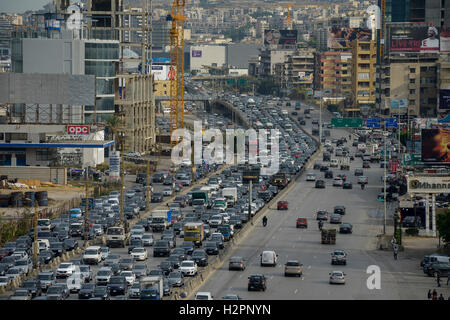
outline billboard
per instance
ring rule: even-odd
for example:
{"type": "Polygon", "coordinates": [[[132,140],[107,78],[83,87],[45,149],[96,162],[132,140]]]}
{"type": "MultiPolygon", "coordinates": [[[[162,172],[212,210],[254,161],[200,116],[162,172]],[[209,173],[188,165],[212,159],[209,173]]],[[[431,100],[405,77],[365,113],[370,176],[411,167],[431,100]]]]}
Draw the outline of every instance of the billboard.
{"type": "Polygon", "coordinates": [[[434,176],[406,176],[407,180],[407,189],[408,193],[450,193],[450,177],[434,176]]]}
{"type": "Polygon", "coordinates": [[[296,30],[283,30],[271,29],[269,30],[265,30],[264,33],[264,44],[267,45],[271,44],[276,45],[295,44],[297,43],[297,39],[298,31],[296,30]]]}
{"type": "Polygon", "coordinates": [[[351,43],[353,40],[357,40],[370,41],[372,38],[372,33],[370,29],[360,28],[347,28],[332,27],[328,29],[327,48],[351,48],[351,43]]]}
{"type": "Polygon", "coordinates": [[[151,69],[151,73],[154,77],[154,80],[157,81],[164,81],[171,80],[170,77],[170,65],[152,65],[151,69]]]}
{"type": "Polygon", "coordinates": [[[298,73],[298,78],[299,82],[304,83],[312,83],[313,81],[314,76],[313,73],[299,72],[298,73]]]}
{"type": "Polygon", "coordinates": [[[429,163],[450,164],[450,129],[437,128],[439,129],[422,129],[422,162],[429,163]]]}
{"type": "Polygon", "coordinates": [[[72,135],[88,135],[90,132],[90,126],[88,125],[67,125],[67,134],[72,135]]]}
{"type": "Polygon", "coordinates": [[[449,110],[450,108],[450,90],[446,89],[441,89],[440,92],[440,98],[439,109],[444,110],[449,110]]]}
{"type": "Polygon", "coordinates": [[[111,152],[109,160],[110,164],[109,169],[109,176],[110,178],[114,178],[116,179],[120,177],[120,163],[121,159],[120,152],[116,151],[112,152],[111,152]]]}
{"type": "Polygon", "coordinates": [[[440,48],[439,39],[439,32],[436,27],[422,26],[390,26],[390,52],[439,52],[440,48]]]}
{"type": "Polygon", "coordinates": [[[407,108],[408,104],[408,99],[392,99],[391,104],[391,108],[394,109],[402,109],[407,108]]]}

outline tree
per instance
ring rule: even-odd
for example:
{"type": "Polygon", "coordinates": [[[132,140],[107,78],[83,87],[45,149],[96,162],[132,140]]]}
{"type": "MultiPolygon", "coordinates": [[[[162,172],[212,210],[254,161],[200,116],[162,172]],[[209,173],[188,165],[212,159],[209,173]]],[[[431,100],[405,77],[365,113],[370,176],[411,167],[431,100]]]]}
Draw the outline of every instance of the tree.
{"type": "Polygon", "coordinates": [[[118,116],[114,115],[110,116],[105,119],[106,126],[107,125],[112,133],[112,140],[114,140],[116,145],[116,151],[117,149],[117,144],[119,143],[118,139],[116,142],[118,128],[119,128],[122,123],[122,121],[118,116]]]}
{"type": "Polygon", "coordinates": [[[264,79],[260,81],[257,88],[257,92],[260,94],[266,95],[270,95],[274,94],[279,95],[280,93],[280,88],[279,84],[276,83],[274,78],[273,76],[269,76],[264,79]]]}
{"type": "Polygon", "coordinates": [[[447,245],[450,244],[450,210],[447,210],[447,212],[443,213],[437,215],[436,219],[437,229],[439,233],[439,235],[447,245]]]}

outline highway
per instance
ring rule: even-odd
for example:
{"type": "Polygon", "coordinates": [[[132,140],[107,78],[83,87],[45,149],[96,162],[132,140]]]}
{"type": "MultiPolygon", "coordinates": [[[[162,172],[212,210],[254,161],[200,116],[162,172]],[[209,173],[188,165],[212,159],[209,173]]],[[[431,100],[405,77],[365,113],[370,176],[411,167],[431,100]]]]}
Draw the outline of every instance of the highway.
{"type": "MultiPolygon", "coordinates": [[[[216,300],[229,293],[237,294],[244,299],[266,300],[329,299],[364,299],[368,300],[381,299],[424,299],[429,288],[430,281],[419,268],[419,260],[402,259],[401,252],[398,261],[394,260],[392,252],[376,250],[376,235],[383,232],[383,203],[377,202],[376,198],[382,187],[381,178],[383,171],[376,163],[371,164],[371,169],[363,169],[370,182],[362,191],[354,174],[354,168],[362,168],[362,160],[357,158],[351,164],[350,171],[343,171],[347,176],[347,181],[353,182],[353,189],[347,190],[332,186],[332,179],[326,179],[326,189],[314,189],[314,182],[307,182],[305,173],[290,188],[284,197],[289,203],[289,211],[278,211],[274,208],[270,208],[264,213],[268,218],[268,225],[264,228],[259,218],[251,235],[229,256],[240,256],[246,259],[247,267],[245,271],[228,271],[227,260],[197,291],[210,291],[216,300]],[[316,209],[326,209],[329,213],[337,205],[345,205],[347,213],[343,217],[343,221],[353,224],[353,234],[337,234],[335,245],[320,244],[320,233],[315,216],[316,209]],[[247,292],[247,279],[249,275],[263,273],[267,279],[267,291],[247,292]],[[365,272],[370,265],[380,266],[381,274],[381,289],[368,290],[367,279],[371,276],[365,272]],[[289,260],[299,260],[303,265],[303,277],[284,277],[284,264],[289,260]],[[260,255],[263,250],[273,250],[279,255],[277,267],[260,267],[260,255]],[[332,266],[330,253],[335,249],[344,249],[348,255],[348,262],[346,266],[332,266]],[[329,285],[329,274],[333,270],[340,270],[346,273],[346,285],[329,285]],[[308,221],[308,229],[296,229],[295,224],[297,217],[306,217],[308,221]]],[[[348,137],[348,132],[343,129],[331,129],[331,138],[348,137]]],[[[315,172],[318,178],[323,177],[323,173],[310,168],[304,173],[315,172]]],[[[319,119],[319,114],[317,109],[312,112],[312,119],[319,119]]],[[[347,144],[352,154],[356,151],[349,140],[347,144]]],[[[311,132],[311,120],[307,118],[307,131],[311,132]]],[[[323,121],[330,121],[330,115],[323,113],[323,121]]],[[[338,174],[342,171],[333,168],[334,174],[338,174]]],[[[321,154],[316,158],[321,162],[322,158],[321,154]]],[[[327,221],[323,228],[331,226],[327,221]]]]}

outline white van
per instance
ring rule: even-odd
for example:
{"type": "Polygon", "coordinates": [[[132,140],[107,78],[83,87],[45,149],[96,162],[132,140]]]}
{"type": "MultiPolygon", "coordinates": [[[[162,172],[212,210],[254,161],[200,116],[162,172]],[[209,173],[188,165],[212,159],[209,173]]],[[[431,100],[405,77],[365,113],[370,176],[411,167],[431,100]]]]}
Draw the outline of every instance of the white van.
{"type": "Polygon", "coordinates": [[[102,260],[101,246],[90,246],[85,250],[83,255],[82,260],[84,264],[99,264],[102,260]]]}
{"type": "Polygon", "coordinates": [[[278,255],[273,251],[263,251],[263,252],[261,255],[261,266],[267,266],[265,265],[272,266],[276,266],[277,262],[277,259],[278,255]]]}
{"type": "Polygon", "coordinates": [[[195,296],[195,300],[213,300],[213,296],[212,296],[211,292],[197,292],[195,296]]]}
{"type": "Polygon", "coordinates": [[[50,243],[48,239],[38,239],[38,250],[39,252],[47,250],[50,248],[50,243]]]}

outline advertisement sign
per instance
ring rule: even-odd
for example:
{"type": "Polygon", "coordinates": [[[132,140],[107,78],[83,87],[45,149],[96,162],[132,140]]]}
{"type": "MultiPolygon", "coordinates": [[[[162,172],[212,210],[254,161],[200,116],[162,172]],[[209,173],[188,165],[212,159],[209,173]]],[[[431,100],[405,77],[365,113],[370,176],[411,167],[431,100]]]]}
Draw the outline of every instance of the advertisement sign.
{"type": "Polygon", "coordinates": [[[155,64],[170,64],[170,58],[162,57],[152,57],[152,63],[155,64]]]}
{"type": "Polygon", "coordinates": [[[314,76],[313,73],[306,74],[308,73],[304,72],[298,72],[298,78],[301,83],[312,83],[313,81],[314,76]]]}
{"type": "Polygon", "coordinates": [[[391,104],[391,108],[394,109],[403,109],[408,107],[408,99],[392,99],[391,104]]]}
{"type": "Polygon", "coordinates": [[[351,43],[353,40],[357,40],[370,41],[372,38],[372,33],[370,29],[360,28],[346,28],[332,27],[328,29],[328,35],[327,44],[328,48],[351,48],[351,43]]]}
{"type": "Polygon", "coordinates": [[[192,57],[195,58],[201,58],[202,56],[202,50],[192,50],[192,57]]]}
{"type": "Polygon", "coordinates": [[[441,128],[439,129],[422,129],[422,161],[426,163],[450,164],[450,129],[445,129],[441,128]]]}
{"type": "Polygon", "coordinates": [[[420,26],[390,26],[390,52],[439,52],[440,48],[439,37],[439,32],[436,27],[420,26]]]}
{"type": "Polygon", "coordinates": [[[111,152],[109,159],[109,177],[112,178],[119,178],[120,176],[120,162],[121,158],[120,156],[120,152],[116,151],[115,152],[111,152]]]}
{"type": "Polygon", "coordinates": [[[450,90],[441,89],[440,92],[440,96],[439,109],[444,110],[450,110],[450,90]]]}
{"type": "Polygon", "coordinates": [[[154,80],[158,81],[164,81],[169,80],[169,70],[170,66],[168,65],[152,65],[151,68],[151,73],[154,77],[154,80]]]}
{"type": "Polygon", "coordinates": [[[88,125],[67,125],[67,134],[72,135],[86,135],[90,134],[90,126],[88,125]]]}
{"type": "Polygon", "coordinates": [[[407,183],[408,193],[450,193],[450,177],[426,176],[407,176],[407,183]]]}
{"type": "Polygon", "coordinates": [[[271,44],[276,45],[295,44],[297,43],[297,39],[298,31],[296,30],[281,30],[271,29],[269,30],[265,30],[264,33],[264,45],[268,45],[271,44]]]}

